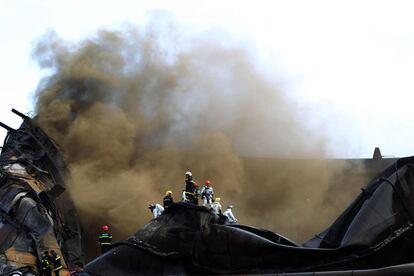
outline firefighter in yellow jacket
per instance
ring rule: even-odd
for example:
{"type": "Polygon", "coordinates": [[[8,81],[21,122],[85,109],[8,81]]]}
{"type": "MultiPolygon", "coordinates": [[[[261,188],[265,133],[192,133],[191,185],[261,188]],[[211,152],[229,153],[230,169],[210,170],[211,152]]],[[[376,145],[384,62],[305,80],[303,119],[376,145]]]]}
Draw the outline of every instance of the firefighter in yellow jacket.
{"type": "Polygon", "coordinates": [[[55,276],[59,276],[59,273],[62,268],[62,266],[61,257],[53,250],[51,250],[52,262],[52,271],[54,272],[55,276]]]}
{"type": "Polygon", "coordinates": [[[50,256],[49,251],[45,251],[41,259],[41,275],[44,276],[51,276],[52,266],[52,256],[50,256]]]}

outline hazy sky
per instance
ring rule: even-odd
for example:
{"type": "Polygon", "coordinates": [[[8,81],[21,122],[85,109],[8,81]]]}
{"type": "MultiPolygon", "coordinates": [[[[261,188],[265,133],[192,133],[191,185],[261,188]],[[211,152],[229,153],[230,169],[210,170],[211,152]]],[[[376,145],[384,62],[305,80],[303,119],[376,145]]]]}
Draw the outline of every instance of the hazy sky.
{"type": "MultiPolygon", "coordinates": [[[[414,2],[410,1],[310,1],[306,0],[264,1],[181,1],[73,0],[69,1],[45,0],[10,1],[0,0],[0,32],[1,36],[0,73],[2,99],[0,103],[0,120],[16,128],[21,121],[9,111],[13,107],[25,113],[33,110],[32,95],[42,74],[30,55],[35,41],[48,30],[54,30],[62,39],[76,41],[86,37],[102,27],[113,28],[127,22],[142,24],[150,12],[161,10],[171,13],[184,32],[228,37],[234,43],[238,43],[251,50],[266,75],[276,80],[287,94],[296,99],[298,103],[312,115],[309,119],[316,129],[326,132],[331,139],[330,146],[334,148],[334,158],[371,157],[375,146],[379,146],[383,154],[398,156],[414,155],[414,126],[412,106],[414,83],[414,2]]],[[[4,137],[5,131],[0,129],[0,140],[4,137]]]]}

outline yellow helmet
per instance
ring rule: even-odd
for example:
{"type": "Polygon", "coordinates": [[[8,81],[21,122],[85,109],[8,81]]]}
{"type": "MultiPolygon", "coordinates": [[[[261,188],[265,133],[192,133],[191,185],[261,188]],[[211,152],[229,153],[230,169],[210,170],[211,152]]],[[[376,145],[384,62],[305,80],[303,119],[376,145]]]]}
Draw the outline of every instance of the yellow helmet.
{"type": "Polygon", "coordinates": [[[215,200],[214,201],[219,203],[221,199],[222,198],[215,198],[215,200]]]}
{"type": "Polygon", "coordinates": [[[172,191],[166,191],[166,196],[171,196],[172,195],[172,191]]]}

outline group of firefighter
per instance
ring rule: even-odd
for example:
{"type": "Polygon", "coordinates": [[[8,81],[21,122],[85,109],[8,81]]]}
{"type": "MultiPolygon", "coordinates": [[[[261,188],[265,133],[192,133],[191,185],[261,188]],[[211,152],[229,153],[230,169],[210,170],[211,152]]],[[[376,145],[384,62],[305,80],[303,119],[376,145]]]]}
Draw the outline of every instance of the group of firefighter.
{"type": "MultiPolygon", "coordinates": [[[[234,206],[229,205],[226,210],[222,213],[222,207],[220,202],[220,198],[214,198],[214,191],[210,181],[208,180],[205,181],[205,186],[199,191],[198,185],[193,179],[192,173],[188,170],[185,174],[185,188],[182,193],[182,197],[181,201],[197,205],[200,197],[203,201],[203,206],[211,209],[214,213],[218,215],[222,215],[227,218],[228,222],[231,224],[237,223],[237,220],[233,214],[232,210],[234,206]]],[[[164,212],[165,208],[167,208],[174,203],[171,191],[167,191],[165,196],[163,199],[163,207],[159,204],[152,204],[148,206],[153,215],[155,219],[164,212]]]]}
{"type": "Polygon", "coordinates": [[[45,251],[42,257],[41,262],[41,267],[42,275],[47,276],[51,276],[52,272],[56,275],[54,276],[59,276],[59,273],[62,268],[61,256],[56,252],[53,250],[51,250],[49,255],[49,251],[45,251]]]}
{"type": "MultiPolygon", "coordinates": [[[[52,276],[52,272],[55,276],[59,276],[63,266],[62,265],[61,257],[55,250],[50,250],[50,254],[48,250],[44,252],[40,261],[41,271],[40,275],[45,276],[52,276]]],[[[102,226],[104,231],[99,237],[99,241],[102,247],[105,252],[109,249],[111,244],[112,236],[109,232],[109,226],[102,226]]],[[[84,264],[81,262],[75,262],[73,267],[73,271],[71,271],[64,275],[71,276],[84,276],[89,275],[84,270],[84,264]]]]}
{"type": "MultiPolygon", "coordinates": [[[[59,276],[62,269],[62,264],[61,257],[56,251],[52,250],[50,250],[50,254],[48,250],[44,252],[41,260],[41,274],[39,275],[46,276],[52,276],[52,273],[54,273],[54,276],[59,276]]],[[[90,275],[85,272],[84,271],[84,266],[82,262],[75,262],[74,264],[73,271],[69,272],[64,275],[71,276],[85,276],[90,275]]]]}
{"type": "MultiPolygon", "coordinates": [[[[185,188],[182,192],[182,197],[181,201],[196,205],[198,205],[199,198],[201,198],[204,206],[208,208],[214,213],[225,218],[232,224],[237,223],[237,220],[232,212],[233,206],[229,205],[223,213],[219,197],[214,198],[214,191],[210,181],[206,180],[203,188],[199,190],[198,185],[193,179],[192,173],[189,171],[185,173],[185,188]]],[[[45,251],[41,260],[42,275],[51,276],[53,271],[55,276],[59,276],[59,272],[62,268],[61,257],[53,250],[51,250],[49,255],[49,251],[45,251]]],[[[155,218],[161,215],[165,209],[172,205],[174,203],[172,191],[167,191],[163,200],[163,206],[159,204],[153,204],[149,206],[149,208],[155,218]]],[[[106,252],[111,248],[112,236],[109,230],[109,226],[104,225],[101,232],[98,237],[98,241],[100,245],[102,254],[106,252]]],[[[74,264],[80,267],[77,269],[71,275],[83,275],[83,264],[81,263],[74,264]]]]}

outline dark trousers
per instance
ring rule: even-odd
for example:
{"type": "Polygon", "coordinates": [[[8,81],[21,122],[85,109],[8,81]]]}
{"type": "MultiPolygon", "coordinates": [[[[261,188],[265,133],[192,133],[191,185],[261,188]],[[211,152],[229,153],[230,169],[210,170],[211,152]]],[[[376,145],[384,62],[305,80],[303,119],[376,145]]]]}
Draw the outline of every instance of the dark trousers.
{"type": "Polygon", "coordinates": [[[43,270],[41,273],[41,275],[46,276],[51,276],[51,270],[43,270]]]}
{"type": "Polygon", "coordinates": [[[101,245],[101,254],[103,254],[107,252],[108,250],[109,252],[110,246],[111,245],[101,245]]]}
{"type": "Polygon", "coordinates": [[[189,203],[194,203],[192,204],[198,205],[198,197],[197,197],[190,193],[186,193],[186,197],[189,203]]]}
{"type": "Polygon", "coordinates": [[[59,273],[60,269],[55,271],[54,272],[55,276],[59,276],[59,273]]]}

